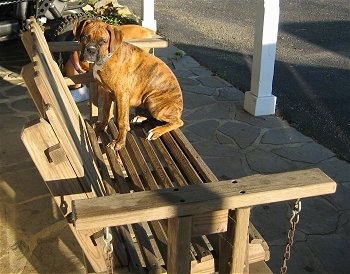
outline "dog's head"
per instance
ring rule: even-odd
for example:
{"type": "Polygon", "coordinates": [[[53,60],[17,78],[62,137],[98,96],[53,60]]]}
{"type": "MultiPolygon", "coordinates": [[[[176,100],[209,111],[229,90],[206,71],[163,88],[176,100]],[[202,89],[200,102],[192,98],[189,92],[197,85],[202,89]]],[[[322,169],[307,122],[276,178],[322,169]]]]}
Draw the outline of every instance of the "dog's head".
{"type": "Polygon", "coordinates": [[[104,22],[100,20],[91,20],[87,19],[76,23],[73,28],[73,32],[75,37],[81,44],[81,52],[80,57],[81,61],[84,61],[92,63],[98,63],[110,53],[114,52],[118,48],[122,41],[123,37],[122,33],[115,27],[104,22]]]}

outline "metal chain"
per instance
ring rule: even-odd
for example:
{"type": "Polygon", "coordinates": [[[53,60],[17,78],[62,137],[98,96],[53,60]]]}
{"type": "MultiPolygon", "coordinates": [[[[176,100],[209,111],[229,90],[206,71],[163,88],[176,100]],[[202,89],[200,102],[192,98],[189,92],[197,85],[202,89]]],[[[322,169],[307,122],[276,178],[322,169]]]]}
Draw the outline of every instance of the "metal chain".
{"type": "Polygon", "coordinates": [[[113,238],[111,233],[110,232],[110,228],[108,227],[107,226],[104,230],[104,237],[103,239],[105,243],[104,250],[106,263],[107,269],[107,273],[112,274],[113,274],[114,269],[113,264],[113,244],[111,243],[112,239],[113,238]]]}
{"type": "Polygon", "coordinates": [[[291,255],[291,247],[293,244],[294,240],[294,236],[296,228],[297,223],[298,225],[299,219],[299,214],[301,210],[301,203],[300,199],[297,199],[292,210],[292,215],[290,221],[290,228],[288,232],[287,239],[288,237],[287,242],[285,247],[285,251],[283,259],[283,263],[280,269],[280,273],[283,274],[287,273],[287,261],[290,259],[291,255]]]}

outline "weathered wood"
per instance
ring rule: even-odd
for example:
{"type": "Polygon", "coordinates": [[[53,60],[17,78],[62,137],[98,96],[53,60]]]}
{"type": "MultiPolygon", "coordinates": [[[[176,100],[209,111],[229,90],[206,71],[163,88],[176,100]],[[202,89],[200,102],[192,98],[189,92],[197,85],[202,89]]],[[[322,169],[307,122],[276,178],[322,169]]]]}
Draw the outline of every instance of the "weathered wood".
{"type": "MultiPolygon", "coordinates": [[[[157,256],[153,248],[149,238],[144,228],[148,224],[132,224],[131,227],[134,233],[138,243],[141,255],[143,256],[145,263],[150,271],[156,273],[161,273],[165,272],[164,267],[160,264],[161,260],[157,256]]],[[[92,128],[87,124],[88,131],[91,136],[93,146],[95,154],[99,157],[101,157],[101,152],[97,143],[96,136],[93,136],[92,128]]],[[[135,141],[132,136],[128,135],[128,147],[132,146],[132,151],[137,154],[137,157],[142,157],[137,148],[135,141]]],[[[120,193],[129,193],[130,189],[126,186],[121,187],[117,188],[123,192],[120,193]]],[[[108,158],[114,158],[115,152],[111,150],[108,154],[109,154],[108,158]]],[[[132,172],[132,176],[137,176],[136,172],[132,172]]],[[[147,180],[153,180],[149,175],[147,180]]],[[[127,184],[123,179],[123,182],[119,182],[122,184],[127,184]]],[[[144,169],[148,169],[145,163],[144,164],[144,169]]],[[[107,145],[109,141],[104,141],[105,145],[107,145]]],[[[124,148],[124,153],[126,154],[128,153],[124,148]]],[[[128,243],[129,247],[133,243],[128,243]]],[[[116,131],[115,127],[112,131],[116,131]]],[[[128,237],[124,240],[128,241],[128,237]]],[[[121,173],[118,170],[117,173],[121,173]]],[[[127,157],[130,158],[129,154],[127,157]]]]}
{"type": "Polygon", "coordinates": [[[92,147],[94,154],[96,158],[95,160],[100,171],[104,186],[105,191],[107,195],[111,195],[116,193],[115,189],[114,188],[114,184],[111,179],[109,175],[109,172],[104,160],[102,151],[101,150],[96,136],[94,130],[89,122],[86,122],[86,125],[87,133],[91,142],[92,147]]]}
{"type": "Polygon", "coordinates": [[[166,271],[160,262],[160,258],[157,257],[147,234],[142,224],[140,223],[138,224],[133,224],[132,227],[135,233],[135,235],[139,244],[141,252],[145,261],[148,270],[152,273],[165,273],[166,271]]]}
{"type": "Polygon", "coordinates": [[[260,243],[250,243],[248,247],[248,258],[249,264],[255,263],[261,261],[268,261],[269,257],[267,260],[266,257],[266,252],[263,245],[260,243]]]}
{"type": "Polygon", "coordinates": [[[184,217],[176,218],[172,218],[168,219],[168,250],[167,265],[167,269],[169,273],[190,273],[190,244],[191,234],[192,216],[186,216],[184,217]]]}
{"type": "Polygon", "coordinates": [[[219,180],[217,178],[207,165],[202,158],[194,148],[192,145],[181,131],[180,129],[177,129],[171,132],[172,135],[177,142],[181,148],[186,154],[186,156],[189,160],[194,166],[198,172],[203,178],[206,183],[211,182],[215,182],[219,180]]]}
{"type": "MultiPolygon", "coordinates": [[[[128,175],[134,182],[138,182],[137,185],[141,185],[147,189],[158,189],[166,186],[170,180],[168,182],[168,177],[166,172],[163,167],[161,162],[158,157],[158,154],[154,149],[150,142],[142,138],[136,138],[144,135],[144,133],[139,131],[139,127],[131,127],[140,135],[127,133],[126,147],[117,153],[121,155],[121,159],[128,175]],[[160,180],[153,177],[157,174],[164,175],[164,178],[160,180]],[[156,163],[155,168],[154,169],[151,163],[156,163]],[[153,170],[157,168],[157,171],[153,170]],[[151,161],[150,157],[153,158],[151,161]]],[[[161,247],[160,250],[163,258],[167,258],[166,249],[162,248],[167,242],[167,236],[163,234],[166,229],[164,222],[151,222],[150,225],[154,234],[154,238],[161,247]]],[[[201,265],[200,257],[198,262],[191,254],[191,266],[196,269],[205,270],[205,266],[201,265]]],[[[118,134],[115,124],[110,120],[109,128],[114,138],[116,138],[118,134]]],[[[214,262],[205,264],[207,268],[213,270],[214,262]]],[[[139,191],[140,186],[133,189],[139,191]]],[[[211,218],[207,217],[206,220],[210,222],[211,218]]],[[[143,244],[140,249],[143,250],[143,244]]],[[[205,223],[206,227],[210,226],[205,223]]],[[[149,259],[145,258],[147,262],[149,259]]],[[[180,173],[179,176],[183,176],[180,173]]],[[[216,215],[211,215],[211,217],[216,215]]]]}
{"type": "Polygon", "coordinates": [[[27,52],[29,57],[32,61],[33,62],[34,51],[33,34],[31,31],[25,31],[21,37],[21,40],[27,52]]]}
{"type": "Polygon", "coordinates": [[[249,267],[247,263],[248,262],[247,257],[248,233],[248,229],[250,214],[250,207],[246,207],[244,208],[239,208],[235,210],[236,216],[236,223],[234,233],[234,237],[232,243],[233,252],[232,253],[232,258],[231,269],[230,273],[247,273],[246,269],[249,267]]]}
{"type": "MultiPolygon", "coordinates": [[[[157,153],[149,141],[144,138],[140,138],[140,141],[142,145],[145,150],[145,154],[148,156],[149,160],[153,167],[153,172],[157,178],[157,183],[164,187],[173,187],[174,185],[166,171],[161,161],[157,155],[157,153]]],[[[145,135],[144,134],[141,127],[134,127],[133,129],[136,133],[136,135],[141,136],[145,135]]]]}
{"type": "Polygon", "coordinates": [[[142,48],[167,48],[168,46],[168,41],[163,38],[159,38],[155,37],[153,38],[135,39],[129,39],[124,41],[135,46],[142,48]]]}
{"type": "Polygon", "coordinates": [[[197,185],[192,185],[176,188],[162,189],[121,195],[117,198],[113,197],[103,197],[94,199],[89,201],[81,200],[74,201],[74,205],[75,225],[78,230],[99,227],[114,225],[119,225],[144,221],[150,221],[175,217],[193,215],[223,209],[229,209],[246,207],[255,205],[320,195],[334,193],[336,188],[336,183],[318,169],[305,170],[268,175],[255,175],[241,178],[234,181],[230,180],[212,183],[197,185]]]}
{"type": "MultiPolygon", "coordinates": [[[[155,256],[150,243],[148,236],[144,232],[143,227],[139,224],[133,224],[131,226],[135,234],[139,244],[141,252],[145,259],[148,269],[152,269],[156,273],[162,273],[166,271],[163,268],[159,263],[159,259],[155,256]]],[[[97,140],[96,136],[92,127],[87,121],[86,126],[92,145],[95,154],[97,158],[97,162],[103,178],[108,195],[113,195],[117,194],[115,188],[115,186],[108,174],[108,171],[103,159],[103,155],[97,140]]],[[[122,264],[127,265],[124,258],[127,256],[124,250],[120,248],[121,242],[117,242],[115,249],[119,252],[116,255],[121,256],[122,264]]],[[[126,237],[125,231],[122,226],[120,229],[124,230],[124,233],[122,233],[124,240],[130,248],[133,244],[129,237],[126,237]]],[[[121,189],[126,189],[125,193],[129,193],[129,189],[125,187],[121,189]]],[[[115,154],[114,150],[112,154],[115,154]]]]}
{"type": "Polygon", "coordinates": [[[196,254],[197,259],[198,257],[199,262],[205,262],[203,261],[213,260],[213,256],[209,250],[206,242],[205,241],[206,239],[207,241],[206,236],[198,236],[193,238],[193,234],[192,236],[191,243],[196,254]]]}
{"type": "Polygon", "coordinates": [[[219,253],[218,264],[219,272],[222,273],[229,273],[231,267],[232,257],[232,241],[234,233],[235,219],[235,214],[234,210],[228,210],[227,219],[227,231],[219,234],[218,244],[216,245],[216,249],[219,253]]]}
{"type": "MultiPolygon", "coordinates": [[[[159,38],[155,37],[154,38],[134,39],[129,39],[124,41],[126,42],[141,48],[164,48],[168,47],[168,41],[163,38],[159,38]]],[[[49,46],[51,52],[68,52],[79,51],[81,50],[81,46],[79,42],[75,41],[63,41],[61,42],[48,42],[48,46],[49,46]]]]}
{"type": "Polygon", "coordinates": [[[77,41],[58,41],[56,42],[48,42],[48,46],[51,52],[67,52],[80,51],[81,49],[81,44],[77,41]]]}
{"type": "MultiPolygon", "coordinates": [[[[269,271],[266,265],[260,261],[269,259],[269,252],[267,244],[249,221],[249,206],[331,193],[335,191],[335,183],[318,169],[271,175],[258,175],[220,182],[179,129],[173,131],[152,142],[145,139],[146,133],[154,124],[148,121],[140,125],[132,125],[127,137],[126,147],[117,152],[107,147],[110,138],[105,132],[99,136],[102,143],[98,143],[94,130],[84,121],[66,85],[76,83],[90,83],[91,122],[98,120],[98,85],[90,73],[65,79],[51,55],[52,49],[74,51],[79,43],[51,44],[51,51],[40,28],[33,21],[30,32],[25,33],[22,40],[33,63],[23,68],[22,73],[39,111],[49,122],[42,120],[35,127],[27,126],[23,133],[23,139],[56,202],[67,218],[72,216],[76,227],[70,226],[96,272],[105,271],[106,267],[102,252],[103,243],[101,228],[109,225],[113,234],[114,249],[118,255],[117,266],[128,266],[131,272],[143,272],[164,273],[166,268],[169,273],[215,273],[214,260],[218,247],[217,241],[211,234],[207,237],[202,235],[216,233],[220,238],[225,266],[218,272],[250,272],[269,271]],[[45,140],[47,131],[55,136],[52,140],[45,140]],[[114,196],[95,198],[106,193],[114,196]],[[112,171],[113,178],[108,177],[112,171]]],[[[113,138],[118,137],[118,130],[112,120],[108,125],[113,138]]],[[[155,47],[142,41],[144,47],[155,47]]]]}
{"type": "Polygon", "coordinates": [[[49,162],[52,163],[52,162],[56,164],[63,162],[66,158],[66,155],[60,144],[59,143],[57,144],[52,146],[45,150],[44,152],[49,162]]]}
{"type": "MultiPolygon", "coordinates": [[[[69,220],[72,211],[71,204],[72,200],[77,199],[86,199],[88,196],[84,190],[69,162],[68,159],[59,163],[49,162],[46,157],[44,151],[53,146],[59,142],[52,128],[48,122],[42,119],[35,122],[27,124],[22,131],[21,138],[26,148],[54,199],[63,216],[69,220]]],[[[68,222],[69,226],[83,250],[86,256],[96,272],[107,271],[103,255],[103,249],[95,246],[90,237],[76,230],[71,222],[68,222]]]]}
{"type": "Polygon", "coordinates": [[[35,74],[35,73],[32,62],[22,67],[21,74],[21,75],[24,81],[34,103],[41,116],[41,117],[45,117],[45,115],[44,104],[43,99],[39,91],[39,89],[34,80],[35,74]]]}
{"type": "MultiPolygon", "coordinates": [[[[174,138],[186,155],[186,156],[206,183],[211,182],[216,182],[219,180],[210,169],[192,145],[184,135],[179,128],[175,130],[171,132],[171,133],[174,138]]],[[[227,211],[223,210],[220,214],[219,212],[211,213],[217,215],[214,219],[213,217],[209,223],[205,214],[203,217],[203,221],[213,228],[217,228],[216,232],[212,232],[215,233],[224,232],[227,227],[227,211]]],[[[249,233],[251,238],[259,239],[263,239],[261,235],[257,231],[252,223],[250,223],[249,228],[249,233]]],[[[194,218],[194,227],[196,227],[197,219],[200,220],[201,217],[197,215],[194,218]]],[[[266,261],[269,258],[268,247],[266,253],[266,261]]],[[[213,234],[210,237],[213,244],[218,241],[213,241],[213,234]]],[[[219,250],[221,248],[217,245],[215,249],[219,250]]],[[[207,233],[202,232],[203,235],[207,233]]],[[[268,245],[265,242],[264,245],[268,245]]],[[[221,238],[223,237],[221,234],[221,238]]]]}
{"type": "Polygon", "coordinates": [[[101,179],[96,167],[96,164],[92,158],[90,145],[87,136],[83,133],[85,125],[78,109],[65,82],[56,62],[53,60],[42,31],[36,23],[32,22],[31,27],[32,38],[35,39],[35,46],[33,52],[28,52],[28,54],[34,54],[33,59],[35,63],[34,69],[36,72],[35,80],[45,103],[52,107],[51,115],[57,119],[50,121],[57,134],[66,135],[64,138],[67,142],[62,142],[62,146],[73,164],[78,176],[87,178],[94,190],[98,195],[102,195],[101,184],[101,179]],[[81,164],[84,160],[84,165],[81,164]]]}
{"type": "Polygon", "coordinates": [[[64,78],[65,80],[66,85],[69,86],[74,85],[80,83],[87,83],[94,82],[95,80],[93,76],[92,72],[86,72],[86,73],[75,75],[74,75],[67,77],[64,78]]]}
{"type": "MultiPolygon", "coordinates": [[[[118,152],[123,162],[123,164],[129,177],[131,178],[133,184],[132,189],[135,191],[143,191],[146,189],[145,188],[141,179],[138,174],[137,170],[133,162],[132,161],[130,156],[126,148],[125,147],[118,151],[118,152]]],[[[113,121],[109,121],[109,129],[114,139],[116,139],[118,135],[118,130],[113,121]]],[[[130,134],[129,132],[128,135],[130,134]]]]}
{"type": "Polygon", "coordinates": [[[90,96],[89,98],[90,102],[90,121],[93,122],[97,122],[99,119],[98,111],[99,107],[99,103],[98,84],[99,86],[98,82],[94,81],[95,82],[90,82],[89,86],[90,96]]]}
{"type": "MultiPolygon", "coordinates": [[[[68,158],[69,158],[70,162],[76,173],[76,174],[79,178],[83,178],[85,174],[82,160],[78,151],[73,141],[69,138],[72,135],[69,135],[69,131],[65,129],[61,123],[60,124],[59,118],[53,108],[49,105],[47,105],[46,114],[54,130],[60,141],[61,145],[64,149],[68,158]]],[[[87,190],[90,188],[86,184],[85,189],[87,190]]]]}
{"type": "Polygon", "coordinates": [[[226,231],[227,227],[227,217],[228,211],[226,210],[217,210],[219,211],[214,211],[193,216],[192,236],[196,236],[212,234],[220,233],[226,231]]]}
{"type": "Polygon", "coordinates": [[[177,163],[179,167],[180,167],[184,174],[188,179],[187,179],[190,184],[202,184],[203,182],[202,180],[191,164],[186,156],[172,137],[170,133],[162,135],[162,138],[166,143],[168,149],[170,153],[174,157],[179,161],[177,163]]]}
{"type": "Polygon", "coordinates": [[[273,273],[264,261],[258,261],[260,262],[253,263],[249,265],[249,271],[250,273],[259,274],[273,274],[273,273]]]}

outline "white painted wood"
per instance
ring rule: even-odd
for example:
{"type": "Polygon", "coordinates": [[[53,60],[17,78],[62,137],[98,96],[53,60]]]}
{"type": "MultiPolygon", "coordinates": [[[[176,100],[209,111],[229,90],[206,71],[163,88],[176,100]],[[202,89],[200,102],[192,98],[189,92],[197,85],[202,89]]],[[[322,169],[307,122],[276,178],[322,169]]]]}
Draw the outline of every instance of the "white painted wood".
{"type": "Polygon", "coordinates": [[[279,19],[279,1],[273,0],[265,0],[263,1],[257,1],[257,10],[255,31],[254,44],[254,51],[252,67],[251,90],[245,93],[244,109],[254,116],[256,116],[275,114],[276,98],[272,93],[272,85],[274,70],[279,19]]]}
{"type": "Polygon", "coordinates": [[[141,21],[142,26],[153,30],[156,31],[157,29],[157,23],[155,19],[154,18],[154,8],[155,10],[154,0],[142,0],[142,23],[141,21]]]}

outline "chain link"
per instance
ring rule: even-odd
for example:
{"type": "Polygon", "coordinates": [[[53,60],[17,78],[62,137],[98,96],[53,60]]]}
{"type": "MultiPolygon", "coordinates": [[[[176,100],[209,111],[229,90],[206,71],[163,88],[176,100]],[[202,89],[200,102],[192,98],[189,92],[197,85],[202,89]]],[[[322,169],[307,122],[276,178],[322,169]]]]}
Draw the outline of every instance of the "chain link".
{"type": "Polygon", "coordinates": [[[107,273],[112,274],[113,274],[114,269],[113,264],[113,244],[111,243],[112,239],[113,238],[111,233],[110,232],[110,228],[108,227],[107,226],[104,230],[104,237],[103,239],[105,243],[104,249],[106,265],[107,267],[107,273]]]}
{"type": "Polygon", "coordinates": [[[282,265],[280,269],[280,273],[283,274],[287,273],[287,261],[290,259],[291,255],[291,248],[294,242],[294,238],[296,227],[299,221],[299,214],[301,210],[301,200],[297,199],[292,210],[292,215],[290,221],[290,228],[287,235],[287,241],[284,254],[283,261],[282,265]]]}

